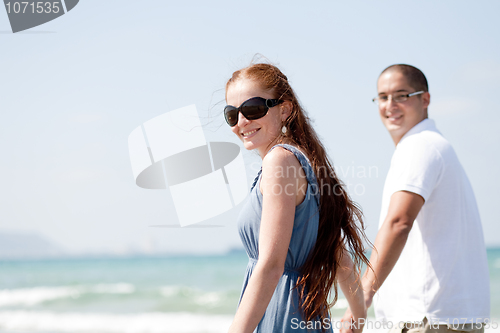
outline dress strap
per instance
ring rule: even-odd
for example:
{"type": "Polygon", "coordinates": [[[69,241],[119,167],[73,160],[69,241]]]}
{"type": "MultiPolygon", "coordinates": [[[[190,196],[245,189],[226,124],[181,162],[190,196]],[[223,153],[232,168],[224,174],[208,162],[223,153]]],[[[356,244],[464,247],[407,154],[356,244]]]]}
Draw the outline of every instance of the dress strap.
{"type": "MultiPolygon", "coordinates": [[[[277,144],[270,149],[268,153],[276,147],[282,147],[288,150],[294,154],[300,163],[306,175],[307,181],[311,185],[311,189],[317,202],[318,206],[320,205],[320,201],[319,188],[316,176],[308,158],[304,153],[294,146],[287,144],[277,144]]],[[[251,187],[251,191],[257,183],[262,172],[262,167],[256,177],[251,187]]]]}
{"type": "Polygon", "coordinates": [[[254,180],[252,185],[250,191],[251,192],[257,183],[262,172],[262,167],[261,167],[257,175],[254,180]]]}

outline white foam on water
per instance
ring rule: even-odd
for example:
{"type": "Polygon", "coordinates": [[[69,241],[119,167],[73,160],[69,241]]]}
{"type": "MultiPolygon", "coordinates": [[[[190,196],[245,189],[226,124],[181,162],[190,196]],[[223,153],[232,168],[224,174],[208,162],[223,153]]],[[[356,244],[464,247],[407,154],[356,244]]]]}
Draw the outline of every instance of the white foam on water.
{"type": "MultiPolygon", "coordinates": [[[[172,298],[178,296],[182,296],[190,298],[197,305],[209,308],[213,308],[218,306],[228,299],[227,292],[221,291],[204,291],[200,289],[179,285],[160,286],[160,293],[163,297],[168,298],[172,298]]],[[[339,298],[333,307],[333,308],[338,310],[347,309],[348,303],[345,298],[339,298]]]]}
{"type": "Polygon", "coordinates": [[[5,306],[19,305],[32,306],[48,301],[65,298],[71,298],[75,299],[80,297],[84,294],[90,293],[105,294],[129,294],[134,292],[135,288],[132,284],[124,283],[118,283],[114,284],[99,284],[91,286],[68,286],[48,287],[44,286],[28,288],[6,289],[0,290],[0,307],[5,306]]]}
{"type": "Polygon", "coordinates": [[[164,286],[160,287],[160,294],[165,297],[180,296],[192,297],[193,296],[202,292],[200,289],[193,288],[188,286],[176,285],[170,285],[168,286],[164,286]]]}
{"type": "Polygon", "coordinates": [[[212,333],[227,332],[233,317],[228,315],[213,315],[186,313],[160,313],[156,312],[148,313],[129,314],[63,313],[35,311],[0,311],[0,328],[6,330],[23,330],[35,332],[49,331],[56,332],[86,333],[88,332],[127,333],[212,333]]]}
{"type": "Polygon", "coordinates": [[[115,284],[99,284],[90,288],[89,287],[89,292],[94,293],[100,293],[104,294],[108,293],[113,294],[130,294],[134,292],[136,290],[134,285],[127,283],[117,283],[115,284]]]}
{"type": "Polygon", "coordinates": [[[220,304],[223,299],[223,295],[217,292],[210,292],[197,296],[194,300],[196,304],[203,306],[210,307],[214,307],[220,304]]]}
{"type": "Polygon", "coordinates": [[[35,288],[30,288],[10,289],[0,290],[0,306],[21,305],[32,306],[46,301],[63,298],[79,298],[81,294],[80,288],[70,287],[33,287],[35,288]]]}
{"type": "Polygon", "coordinates": [[[160,288],[160,293],[163,297],[168,298],[177,296],[182,295],[191,298],[195,304],[206,307],[211,308],[215,307],[219,305],[225,300],[227,299],[227,293],[222,291],[217,292],[215,291],[204,291],[200,289],[177,285],[173,285],[171,286],[164,286],[160,288]]]}
{"type": "Polygon", "coordinates": [[[171,297],[176,295],[180,293],[181,287],[179,286],[164,286],[160,288],[160,294],[165,297],[171,297]]]}

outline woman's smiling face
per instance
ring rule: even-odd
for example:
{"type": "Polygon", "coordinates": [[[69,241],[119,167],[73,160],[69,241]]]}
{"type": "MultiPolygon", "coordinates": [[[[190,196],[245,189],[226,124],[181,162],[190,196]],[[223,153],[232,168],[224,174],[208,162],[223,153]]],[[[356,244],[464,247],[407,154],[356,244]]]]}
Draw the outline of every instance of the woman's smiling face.
{"type": "MultiPolygon", "coordinates": [[[[262,158],[278,139],[281,130],[282,124],[286,119],[286,115],[281,110],[279,105],[269,109],[266,115],[260,119],[252,120],[246,119],[239,111],[237,124],[230,128],[242,141],[247,150],[257,149],[262,158]]],[[[267,99],[271,99],[275,98],[270,91],[267,91],[260,88],[255,81],[245,78],[241,78],[230,84],[226,92],[226,98],[227,104],[237,107],[249,99],[255,97],[261,97],[267,99]]]]}

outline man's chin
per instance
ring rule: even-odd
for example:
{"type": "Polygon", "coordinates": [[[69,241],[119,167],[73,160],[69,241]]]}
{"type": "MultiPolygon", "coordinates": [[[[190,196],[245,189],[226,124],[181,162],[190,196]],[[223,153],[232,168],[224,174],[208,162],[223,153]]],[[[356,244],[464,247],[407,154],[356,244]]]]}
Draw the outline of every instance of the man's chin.
{"type": "Polygon", "coordinates": [[[408,130],[404,127],[399,125],[391,124],[390,125],[386,125],[386,128],[391,136],[392,137],[401,137],[405,135],[408,130]]]}
{"type": "Polygon", "coordinates": [[[391,135],[393,134],[397,135],[401,133],[398,133],[402,131],[401,125],[390,123],[386,123],[385,126],[387,130],[388,130],[391,135]]]}

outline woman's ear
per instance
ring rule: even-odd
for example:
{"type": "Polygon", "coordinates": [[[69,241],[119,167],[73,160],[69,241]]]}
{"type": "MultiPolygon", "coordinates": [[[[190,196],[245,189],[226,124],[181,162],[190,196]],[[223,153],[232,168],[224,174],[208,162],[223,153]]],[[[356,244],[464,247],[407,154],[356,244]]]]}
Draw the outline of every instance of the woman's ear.
{"type": "Polygon", "coordinates": [[[292,112],[293,106],[292,102],[287,100],[280,104],[280,106],[281,118],[284,123],[290,116],[292,112]]]}

